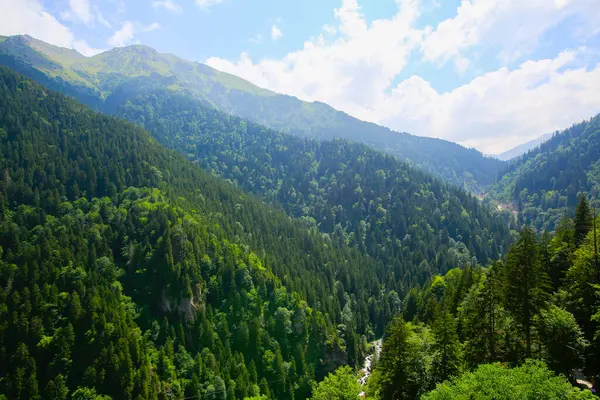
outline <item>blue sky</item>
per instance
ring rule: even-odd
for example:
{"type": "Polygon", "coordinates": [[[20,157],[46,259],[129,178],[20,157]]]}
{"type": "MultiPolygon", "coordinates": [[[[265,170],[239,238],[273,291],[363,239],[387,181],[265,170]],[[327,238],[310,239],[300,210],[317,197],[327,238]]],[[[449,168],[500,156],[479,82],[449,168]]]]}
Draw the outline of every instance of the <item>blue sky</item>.
{"type": "Polygon", "coordinates": [[[241,76],[260,86],[309,101],[320,100],[362,119],[378,123],[399,131],[444,138],[491,153],[496,153],[600,112],[600,0],[311,0],[295,1],[251,0],[0,0],[0,6],[5,11],[0,18],[0,34],[28,33],[40,39],[90,55],[118,46],[140,43],[241,76]]]}

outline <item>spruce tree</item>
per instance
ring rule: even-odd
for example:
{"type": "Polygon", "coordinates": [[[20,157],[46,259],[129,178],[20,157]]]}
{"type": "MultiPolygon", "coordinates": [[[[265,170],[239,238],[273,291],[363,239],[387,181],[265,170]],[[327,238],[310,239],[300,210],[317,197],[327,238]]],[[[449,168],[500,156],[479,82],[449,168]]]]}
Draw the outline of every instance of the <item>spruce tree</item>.
{"type": "Polygon", "coordinates": [[[446,310],[440,312],[433,326],[433,331],[435,339],[433,349],[435,353],[433,363],[433,374],[435,382],[442,382],[455,375],[460,371],[461,348],[456,329],[456,322],[454,316],[446,310]]]}
{"type": "Polygon", "coordinates": [[[549,296],[549,279],[540,262],[539,249],[536,234],[528,227],[524,227],[521,232],[518,240],[508,252],[504,274],[505,282],[505,305],[507,310],[511,312],[518,324],[526,344],[525,357],[531,357],[532,330],[534,318],[544,305],[549,296]]]}
{"type": "Polygon", "coordinates": [[[574,235],[576,248],[582,244],[592,227],[592,214],[588,203],[587,198],[585,193],[580,193],[575,218],[575,231],[574,235]]]}

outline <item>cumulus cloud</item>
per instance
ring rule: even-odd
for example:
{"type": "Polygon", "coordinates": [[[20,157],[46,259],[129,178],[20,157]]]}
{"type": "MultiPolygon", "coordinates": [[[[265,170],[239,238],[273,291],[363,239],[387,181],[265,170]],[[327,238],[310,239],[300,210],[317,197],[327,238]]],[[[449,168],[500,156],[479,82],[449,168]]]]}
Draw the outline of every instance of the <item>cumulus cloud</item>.
{"type": "Polygon", "coordinates": [[[143,32],[149,32],[160,28],[161,26],[156,21],[148,25],[143,25],[137,22],[125,21],[123,24],[122,28],[114,32],[112,36],[106,42],[111,46],[116,47],[120,47],[128,45],[133,43],[135,37],[138,33],[143,32]]]}
{"type": "Polygon", "coordinates": [[[275,25],[273,25],[271,29],[271,38],[275,41],[282,37],[283,35],[282,31],[275,25]]]}
{"type": "Polygon", "coordinates": [[[152,2],[152,6],[156,9],[160,8],[164,9],[173,13],[181,13],[183,10],[183,8],[172,0],[155,0],[152,2]]]}
{"type": "Polygon", "coordinates": [[[580,0],[462,0],[455,16],[442,21],[425,39],[421,47],[424,60],[444,63],[451,59],[462,60],[466,52],[478,45],[497,46],[502,49],[498,57],[506,63],[516,60],[532,51],[537,45],[542,35],[560,22],[572,17],[579,17],[577,22],[588,28],[596,28],[600,22],[599,5],[597,1],[580,0]]]}
{"type": "Polygon", "coordinates": [[[124,46],[131,42],[134,37],[134,27],[133,23],[129,21],[124,21],[122,28],[114,32],[114,33],[107,41],[108,44],[114,47],[124,46]]]}
{"type": "Polygon", "coordinates": [[[83,40],[76,39],[72,31],[67,27],[59,22],[56,18],[46,11],[38,0],[22,0],[18,1],[8,0],[0,0],[0,9],[2,9],[2,13],[0,13],[0,34],[5,35],[27,34],[57,46],[72,48],[87,56],[95,55],[103,50],[97,49],[90,46],[83,40]]]}
{"type": "Polygon", "coordinates": [[[586,49],[562,52],[556,58],[525,62],[512,71],[504,67],[477,77],[470,82],[449,92],[439,94],[429,83],[415,75],[398,84],[373,113],[372,118],[385,125],[404,131],[443,138],[477,148],[489,154],[495,154],[546,133],[567,127],[573,123],[589,117],[600,111],[600,65],[590,68],[580,67],[575,62],[586,49]]]}
{"type": "Polygon", "coordinates": [[[236,61],[210,57],[206,62],[214,68],[238,75],[262,87],[310,101],[322,101],[362,119],[378,123],[399,131],[444,138],[491,153],[495,153],[600,112],[600,66],[580,63],[590,51],[583,49],[566,51],[548,59],[523,62],[513,68],[504,67],[483,74],[455,89],[444,93],[437,92],[429,82],[416,75],[394,84],[413,53],[426,62],[440,64],[452,60],[458,74],[472,67],[469,52],[475,46],[493,46],[500,49],[499,57],[506,61],[519,59],[534,48],[545,32],[568,18],[576,18],[585,27],[600,21],[596,2],[585,0],[486,0],[464,0],[454,17],[441,22],[436,27],[416,28],[420,7],[418,0],[396,0],[399,10],[390,18],[367,22],[357,0],[342,0],[342,5],[334,10],[335,24],[325,25],[322,33],[304,43],[303,47],[278,59],[263,59],[255,63],[245,51],[236,61]]]}
{"type": "Polygon", "coordinates": [[[92,11],[91,6],[88,0],[69,0],[70,11],[61,12],[61,16],[66,19],[71,19],[78,20],[87,24],[91,23],[94,18],[92,11]]]}

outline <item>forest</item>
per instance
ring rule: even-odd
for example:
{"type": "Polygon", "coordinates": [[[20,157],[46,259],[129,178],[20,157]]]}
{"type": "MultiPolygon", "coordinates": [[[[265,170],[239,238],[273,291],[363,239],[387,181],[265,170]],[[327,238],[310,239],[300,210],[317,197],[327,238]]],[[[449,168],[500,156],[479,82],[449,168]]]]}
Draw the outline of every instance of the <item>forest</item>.
{"type": "Polygon", "coordinates": [[[566,211],[573,216],[580,192],[588,192],[593,208],[598,205],[596,200],[600,194],[600,114],[590,119],[574,125],[566,130],[557,132],[548,140],[526,154],[512,161],[500,177],[498,183],[489,187],[486,191],[490,198],[510,205],[517,212],[521,223],[530,224],[541,230],[554,230],[566,211]]]}
{"type": "Polygon", "coordinates": [[[162,91],[146,90],[143,82],[138,79],[133,88],[121,89],[106,101],[108,111],[136,123],[150,132],[165,146],[178,150],[203,168],[276,206],[282,207],[288,215],[302,220],[338,241],[380,260],[391,268],[388,285],[403,293],[416,284],[421,284],[434,273],[441,273],[474,259],[484,264],[501,256],[512,238],[511,229],[517,229],[510,218],[493,213],[470,194],[416,169],[393,157],[374,150],[364,145],[341,140],[319,141],[286,135],[197,104],[184,96],[162,91]]]}
{"type": "MultiPolygon", "coordinates": [[[[585,195],[580,195],[574,219],[564,215],[553,236],[546,232],[539,234],[530,227],[524,227],[504,258],[487,266],[467,265],[434,277],[422,287],[412,288],[403,303],[402,313],[389,324],[384,337],[382,352],[373,366],[367,389],[369,399],[471,399],[476,398],[529,399],[533,398],[596,399],[589,390],[582,391],[573,386],[577,377],[597,377],[600,372],[598,363],[600,328],[600,265],[598,255],[600,220],[594,218],[585,195]]],[[[333,376],[340,380],[347,372],[341,368],[320,384],[322,391],[340,388],[333,376]]],[[[356,388],[349,388],[342,399],[357,396],[356,388]]]]}
{"type": "Polygon", "coordinates": [[[447,142],[401,136],[403,145],[382,151],[362,136],[376,137],[378,129],[328,113],[314,115],[316,126],[286,119],[296,104],[271,104],[275,98],[203,68],[168,77],[147,71],[146,55],[163,68],[185,70],[186,62],[141,46],[122,48],[82,62],[81,55],[22,36],[2,41],[0,60],[25,74],[0,66],[0,399],[75,399],[80,400],[141,399],[355,399],[360,395],[375,399],[586,399],[594,396],[575,387],[579,378],[594,381],[600,374],[600,264],[598,258],[597,178],[599,117],[574,126],[511,163],[492,162],[475,151],[454,151],[447,142]],[[218,110],[216,99],[233,107],[247,101],[244,112],[255,113],[257,104],[269,104],[270,127],[218,110]],[[358,383],[366,355],[373,360],[366,385],[358,383]],[[186,91],[186,78],[213,85],[208,94],[196,87],[186,91]],[[483,203],[474,194],[487,184],[483,203]],[[370,343],[383,338],[381,354],[370,343]],[[124,75],[112,71],[123,60],[124,75]]]}
{"type": "Polygon", "coordinates": [[[354,365],[364,354],[366,343],[399,308],[398,295],[379,281],[384,264],[345,245],[333,242],[314,230],[203,171],[182,156],[159,145],[147,132],[120,120],[99,114],[4,68],[0,74],[0,130],[3,178],[0,184],[1,234],[0,317],[0,392],[10,399],[61,398],[88,398],[92,393],[117,399],[182,398],[186,397],[241,398],[260,395],[270,398],[307,398],[313,382],[341,364],[354,365]]]}

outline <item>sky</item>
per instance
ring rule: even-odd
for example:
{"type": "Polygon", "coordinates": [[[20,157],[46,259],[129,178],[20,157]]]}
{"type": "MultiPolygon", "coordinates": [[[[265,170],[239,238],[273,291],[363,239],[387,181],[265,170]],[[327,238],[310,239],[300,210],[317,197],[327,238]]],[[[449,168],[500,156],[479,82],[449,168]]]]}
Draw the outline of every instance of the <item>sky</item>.
{"type": "Polygon", "coordinates": [[[321,101],[358,118],[412,134],[442,138],[494,155],[547,133],[566,128],[600,112],[600,0],[200,0],[0,0],[0,35],[27,34],[56,45],[74,48],[87,57],[120,45],[142,44],[240,76],[261,87],[309,101],[321,101]]]}

